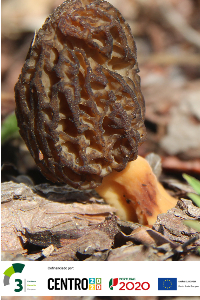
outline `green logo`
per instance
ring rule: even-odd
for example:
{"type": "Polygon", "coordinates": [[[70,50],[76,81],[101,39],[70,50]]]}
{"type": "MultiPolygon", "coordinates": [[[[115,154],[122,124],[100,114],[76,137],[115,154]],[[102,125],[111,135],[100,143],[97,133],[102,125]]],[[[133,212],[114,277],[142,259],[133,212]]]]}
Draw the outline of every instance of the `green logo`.
{"type": "MultiPolygon", "coordinates": [[[[22,273],[23,269],[24,269],[25,265],[20,263],[13,263],[11,267],[7,268],[3,274],[4,274],[4,281],[3,279],[4,286],[9,285],[10,283],[10,278],[13,274],[18,273],[22,273]]],[[[20,279],[15,279],[15,281],[17,284],[17,288],[13,290],[16,292],[19,292],[23,290],[22,280],[20,279]]]]}

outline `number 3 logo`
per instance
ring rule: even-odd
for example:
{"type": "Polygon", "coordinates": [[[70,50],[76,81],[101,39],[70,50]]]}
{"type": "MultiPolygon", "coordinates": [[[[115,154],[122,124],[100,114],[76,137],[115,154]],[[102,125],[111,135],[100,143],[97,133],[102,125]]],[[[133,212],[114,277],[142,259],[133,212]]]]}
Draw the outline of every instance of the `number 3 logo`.
{"type": "Polygon", "coordinates": [[[19,292],[23,290],[22,281],[21,279],[15,279],[15,282],[17,282],[17,287],[20,287],[16,289],[14,289],[15,292],[19,292]]]}

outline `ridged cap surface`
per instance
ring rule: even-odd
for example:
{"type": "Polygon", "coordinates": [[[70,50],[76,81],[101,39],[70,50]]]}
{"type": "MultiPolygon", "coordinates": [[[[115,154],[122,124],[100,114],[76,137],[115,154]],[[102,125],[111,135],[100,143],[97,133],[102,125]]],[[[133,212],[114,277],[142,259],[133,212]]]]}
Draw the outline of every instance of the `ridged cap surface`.
{"type": "Polygon", "coordinates": [[[37,32],[31,45],[19,79],[15,87],[16,113],[20,133],[41,171],[49,180],[67,183],[76,188],[93,188],[101,183],[103,177],[114,170],[123,170],[128,162],[136,159],[139,146],[143,141],[145,135],[144,118],[144,100],[141,92],[136,57],[136,47],[130,28],[118,10],[106,1],[97,0],[92,2],[88,0],[70,0],[63,3],[47,18],[41,29],[37,32]]]}

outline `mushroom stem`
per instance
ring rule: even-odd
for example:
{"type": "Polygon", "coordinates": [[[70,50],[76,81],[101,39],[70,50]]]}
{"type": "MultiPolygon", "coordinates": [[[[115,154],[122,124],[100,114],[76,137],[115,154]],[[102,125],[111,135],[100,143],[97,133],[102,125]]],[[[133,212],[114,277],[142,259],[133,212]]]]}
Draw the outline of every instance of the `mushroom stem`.
{"type": "Polygon", "coordinates": [[[119,172],[114,171],[103,179],[101,186],[97,187],[96,190],[100,196],[104,198],[106,202],[116,207],[118,216],[124,220],[136,222],[146,225],[151,225],[155,223],[158,214],[165,213],[177,204],[177,200],[168,194],[161,184],[159,183],[148,162],[142,157],[138,156],[136,160],[128,163],[126,167],[123,171],[119,172]]]}

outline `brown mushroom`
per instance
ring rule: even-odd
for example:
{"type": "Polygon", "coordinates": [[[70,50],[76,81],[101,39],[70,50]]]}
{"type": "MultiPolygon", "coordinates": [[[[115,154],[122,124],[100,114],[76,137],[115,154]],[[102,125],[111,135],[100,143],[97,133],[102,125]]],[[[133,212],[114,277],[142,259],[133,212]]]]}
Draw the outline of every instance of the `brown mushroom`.
{"type": "Polygon", "coordinates": [[[139,145],[143,142],[145,134],[144,119],[144,100],[140,88],[140,79],[138,75],[138,67],[136,59],[136,46],[129,26],[125,21],[120,12],[107,2],[102,0],[69,0],[60,5],[46,20],[43,26],[36,34],[32,43],[20,76],[15,88],[16,112],[20,133],[40,170],[48,179],[54,182],[59,181],[80,189],[93,188],[101,184],[103,177],[115,170],[120,171],[124,169],[128,162],[136,159],[139,145]]]}
{"type": "MultiPolygon", "coordinates": [[[[106,180],[113,185],[112,179],[119,183],[121,174],[126,178],[128,187],[129,181],[125,174],[137,157],[138,147],[145,139],[144,113],[145,107],[140,85],[135,43],[130,28],[118,10],[109,3],[103,0],[68,0],[59,6],[47,19],[34,38],[18,81],[15,87],[16,113],[21,135],[40,170],[50,181],[67,183],[75,188],[84,189],[98,187],[105,176],[102,187],[96,190],[101,194],[105,190],[106,180]]],[[[130,218],[128,213],[128,219],[138,220],[144,223],[149,221],[147,206],[143,205],[142,201],[129,197],[129,192],[125,192],[125,198],[120,190],[120,197],[125,199],[124,203],[130,200],[132,204],[132,208],[127,204],[128,209],[134,217],[130,218]],[[137,201],[144,206],[140,210],[136,204],[137,201]]],[[[155,207],[149,210],[154,216],[156,212],[161,212],[151,200],[149,204],[155,207]]],[[[134,172],[131,176],[136,176],[138,172],[134,172]]]]}

